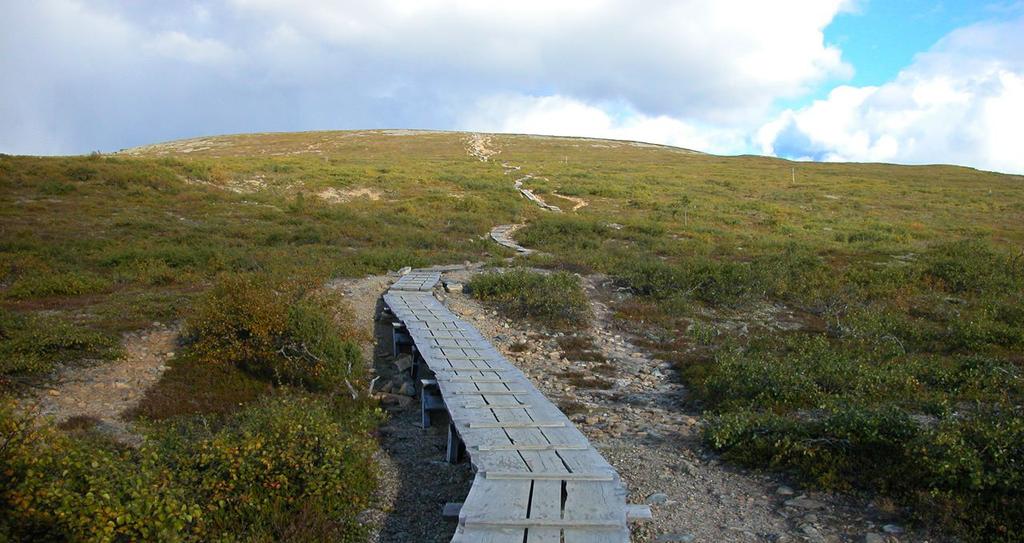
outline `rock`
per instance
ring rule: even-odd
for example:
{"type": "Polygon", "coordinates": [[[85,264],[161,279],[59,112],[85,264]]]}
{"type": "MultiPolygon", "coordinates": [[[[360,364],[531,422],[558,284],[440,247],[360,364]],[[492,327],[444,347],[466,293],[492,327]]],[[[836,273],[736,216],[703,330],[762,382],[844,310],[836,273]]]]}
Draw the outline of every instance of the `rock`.
{"type": "Polygon", "coordinates": [[[784,502],[784,506],[802,509],[821,509],[825,507],[823,503],[812,499],[800,496],[801,497],[790,499],[784,502]]]}
{"type": "Polygon", "coordinates": [[[403,353],[396,358],[394,362],[396,367],[400,371],[406,371],[410,369],[413,364],[413,359],[411,355],[406,353],[403,353]]]}
{"type": "Polygon", "coordinates": [[[445,282],[445,291],[452,293],[456,293],[463,292],[464,288],[463,283],[451,282],[445,282]]]}
{"type": "Polygon", "coordinates": [[[866,533],[863,539],[864,543],[887,543],[887,538],[885,535],[876,533],[866,533]]]}
{"type": "Polygon", "coordinates": [[[411,397],[387,393],[381,393],[381,402],[385,405],[392,405],[402,407],[408,406],[412,401],[411,397]]]}
{"type": "Polygon", "coordinates": [[[397,272],[399,276],[403,276],[406,275],[412,271],[412,268],[408,266],[402,268],[397,272]]]}
{"type": "Polygon", "coordinates": [[[904,529],[900,526],[895,524],[887,524],[882,527],[883,531],[888,534],[892,534],[896,535],[904,533],[904,529]]]}
{"type": "Polygon", "coordinates": [[[649,505],[661,505],[667,503],[669,500],[669,496],[664,493],[654,493],[646,498],[646,503],[649,505]]]}
{"type": "Polygon", "coordinates": [[[50,396],[60,396],[61,394],[58,390],[54,389],[51,389],[47,391],[50,396]]]}
{"type": "Polygon", "coordinates": [[[556,351],[551,351],[548,356],[550,360],[556,360],[554,361],[560,360],[562,356],[560,352],[556,351]]]}
{"type": "Polygon", "coordinates": [[[695,534],[672,533],[656,536],[654,541],[657,543],[692,543],[695,539],[695,534]]]}
{"type": "Polygon", "coordinates": [[[398,390],[398,394],[405,396],[412,397],[416,395],[416,389],[414,384],[410,382],[404,382],[398,390]]]}
{"type": "Polygon", "coordinates": [[[776,495],[786,496],[790,496],[795,493],[793,489],[789,487],[784,485],[780,485],[776,490],[776,495]]]}
{"type": "Polygon", "coordinates": [[[816,526],[809,524],[805,524],[800,527],[801,532],[811,541],[823,541],[824,539],[816,526]]]}

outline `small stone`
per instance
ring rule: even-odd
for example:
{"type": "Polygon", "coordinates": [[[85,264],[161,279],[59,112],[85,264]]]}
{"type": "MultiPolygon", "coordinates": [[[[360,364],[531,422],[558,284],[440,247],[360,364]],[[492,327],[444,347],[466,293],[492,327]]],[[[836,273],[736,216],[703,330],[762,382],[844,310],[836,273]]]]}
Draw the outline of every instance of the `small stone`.
{"type": "Polygon", "coordinates": [[[801,509],[820,509],[824,508],[824,503],[804,497],[799,497],[784,501],[785,506],[801,509]]]}
{"type": "Polygon", "coordinates": [[[780,485],[776,490],[777,495],[785,496],[789,496],[795,493],[793,489],[789,487],[784,485],[780,485]]]}
{"type": "Polygon", "coordinates": [[[669,496],[664,493],[654,493],[647,497],[646,502],[649,505],[661,505],[667,503],[669,500],[669,496]]]}
{"type": "Polygon", "coordinates": [[[401,407],[404,407],[408,405],[412,402],[412,398],[406,396],[398,395],[394,394],[384,393],[381,398],[382,403],[385,405],[393,405],[401,407]]]}
{"type": "Polygon", "coordinates": [[[668,534],[663,534],[656,537],[654,541],[657,543],[692,543],[695,539],[695,534],[670,533],[668,534]]]}
{"type": "Polygon", "coordinates": [[[464,287],[463,284],[454,282],[445,283],[445,290],[450,293],[455,292],[453,293],[463,292],[464,287]]]}
{"type": "Polygon", "coordinates": [[[398,271],[398,275],[403,276],[409,274],[412,270],[412,268],[408,266],[399,269],[398,271]]]}
{"type": "Polygon", "coordinates": [[[557,361],[558,360],[562,358],[562,356],[560,352],[556,351],[553,351],[549,353],[549,359],[557,361]]]}
{"type": "Polygon", "coordinates": [[[413,363],[413,359],[411,355],[407,354],[402,354],[396,358],[394,362],[396,367],[400,371],[406,371],[412,367],[413,363]]]}
{"type": "Polygon", "coordinates": [[[883,531],[888,534],[896,534],[896,535],[904,533],[904,529],[900,526],[895,524],[887,524],[882,527],[883,531]]]}
{"type": "Polygon", "coordinates": [[[410,397],[415,396],[416,392],[415,385],[409,382],[404,382],[398,390],[398,394],[410,397]]]}
{"type": "Polygon", "coordinates": [[[51,389],[47,391],[50,396],[60,396],[61,394],[58,390],[54,389],[51,389]]]}
{"type": "Polygon", "coordinates": [[[887,538],[885,535],[876,533],[866,533],[863,539],[864,543],[887,543],[887,538]]]}

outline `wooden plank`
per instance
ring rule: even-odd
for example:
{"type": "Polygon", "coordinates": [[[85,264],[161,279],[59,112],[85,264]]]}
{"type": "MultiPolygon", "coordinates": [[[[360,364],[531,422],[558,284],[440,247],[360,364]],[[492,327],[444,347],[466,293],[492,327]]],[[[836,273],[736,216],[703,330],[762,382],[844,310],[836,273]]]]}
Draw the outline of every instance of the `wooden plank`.
{"type": "MultiPolygon", "coordinates": [[[[510,421],[508,422],[474,422],[468,423],[468,428],[552,428],[565,426],[565,421],[510,421]]],[[[490,392],[480,391],[486,394],[497,394],[494,392],[490,392]]]]}
{"type": "Polygon", "coordinates": [[[441,366],[435,369],[433,368],[435,372],[452,371],[470,371],[493,372],[511,372],[515,370],[496,368],[469,366],[456,366],[441,366]]]}
{"type": "Polygon", "coordinates": [[[589,444],[562,444],[548,443],[546,444],[519,444],[491,446],[486,448],[481,447],[479,450],[516,450],[520,451],[533,450],[585,450],[591,447],[589,444]]]}
{"type": "Polygon", "coordinates": [[[485,404],[481,405],[467,404],[460,406],[464,409],[522,409],[531,407],[531,404],[521,403],[520,404],[506,405],[497,405],[485,404]]]}
{"type": "Polygon", "coordinates": [[[452,394],[459,395],[523,395],[530,394],[530,391],[524,390],[516,390],[494,391],[488,392],[477,390],[469,390],[465,391],[456,391],[452,394]]]}
{"type": "Polygon", "coordinates": [[[494,383],[509,384],[513,382],[499,378],[484,378],[462,377],[453,377],[455,378],[439,379],[436,381],[447,382],[456,382],[479,383],[494,383]]]}
{"type": "Polygon", "coordinates": [[[488,479],[503,480],[554,480],[567,481],[610,482],[615,480],[614,474],[607,472],[583,472],[561,473],[523,472],[499,472],[489,471],[484,473],[488,479]]]}
{"type": "Polygon", "coordinates": [[[562,527],[537,524],[541,522],[561,521],[562,481],[533,481],[530,506],[528,513],[528,519],[533,523],[527,531],[527,543],[561,543],[562,527]]]}
{"type": "Polygon", "coordinates": [[[464,523],[467,526],[500,527],[522,527],[526,528],[539,527],[578,528],[598,529],[602,528],[621,529],[621,524],[615,521],[593,520],[594,521],[549,518],[467,518],[464,523]]]}

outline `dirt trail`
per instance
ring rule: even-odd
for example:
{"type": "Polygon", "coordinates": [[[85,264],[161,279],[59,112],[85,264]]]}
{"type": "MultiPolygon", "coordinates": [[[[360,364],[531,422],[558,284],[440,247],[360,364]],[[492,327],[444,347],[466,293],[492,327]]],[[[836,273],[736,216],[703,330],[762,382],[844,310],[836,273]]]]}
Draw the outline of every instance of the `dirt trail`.
{"type": "Polygon", "coordinates": [[[580,209],[589,205],[589,202],[581,198],[557,193],[553,191],[552,194],[559,198],[571,201],[575,204],[570,211],[576,211],[580,209]]]}
{"type": "MultiPolygon", "coordinates": [[[[493,157],[499,154],[500,150],[492,147],[492,140],[491,136],[480,134],[471,134],[466,140],[467,152],[482,161],[487,162],[493,157]]],[[[532,179],[548,179],[536,177],[531,174],[526,174],[515,179],[514,186],[522,195],[543,209],[554,212],[563,212],[560,207],[549,203],[529,189],[524,187],[524,183],[532,179]]],[[[574,206],[571,211],[576,211],[589,203],[580,198],[561,195],[553,192],[554,196],[574,202],[574,206]]],[[[520,171],[522,167],[503,162],[500,164],[504,169],[505,176],[520,171]]]]}
{"type": "Polygon", "coordinates": [[[39,416],[52,417],[57,423],[76,424],[91,426],[126,444],[137,445],[142,441],[133,431],[130,424],[121,419],[122,415],[137,404],[147,389],[158,381],[167,368],[166,364],[178,347],[179,325],[156,325],[150,329],[126,334],[122,341],[123,355],[119,360],[91,367],[66,366],[59,370],[53,384],[34,391],[21,401],[22,405],[35,411],[39,416]]]}

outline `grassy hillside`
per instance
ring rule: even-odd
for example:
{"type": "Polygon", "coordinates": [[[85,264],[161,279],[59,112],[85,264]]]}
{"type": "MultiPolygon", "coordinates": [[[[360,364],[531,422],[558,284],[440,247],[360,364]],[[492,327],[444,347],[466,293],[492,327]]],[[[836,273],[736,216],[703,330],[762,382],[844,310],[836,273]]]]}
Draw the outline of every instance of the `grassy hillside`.
{"type": "MultiPolygon", "coordinates": [[[[7,395],[47,376],[55,363],[95,363],[116,357],[119,334],[184,317],[194,346],[177,358],[160,386],[229,382],[204,402],[185,408],[164,401],[142,406],[162,459],[236,439],[260,419],[299,416],[296,401],[322,405],[323,421],[310,425],[330,435],[343,435],[336,420],[365,433],[370,406],[341,406],[302,373],[284,383],[269,368],[296,366],[267,350],[301,334],[332,337],[329,327],[301,325],[334,317],[315,288],[325,280],[428,264],[485,260],[512,255],[483,237],[496,224],[526,222],[515,239],[539,252],[523,260],[530,265],[611,276],[633,295],[617,309],[623,323],[681,369],[702,407],[713,415],[706,431],[707,442],[738,463],[787,470],[822,486],[887,493],[973,538],[1012,540],[1023,536],[1024,388],[1024,178],[957,167],[795,163],[762,157],[719,157],[665,147],[586,139],[495,135],[491,144],[501,152],[486,163],[468,155],[464,134],[374,131],[222,136],[139,148],[111,156],[40,158],[0,156],[0,379],[7,395]],[[572,208],[560,195],[585,199],[588,206],[561,214],[544,211],[520,197],[498,163],[506,161],[537,177],[527,184],[550,203],[572,208]],[[238,334],[237,323],[273,323],[263,345],[226,346],[236,357],[201,347],[238,334]],[[277,294],[287,314],[277,314],[242,294],[258,287],[277,294]],[[195,419],[213,414],[218,424],[198,432],[195,419]],[[237,307],[211,316],[203,307],[237,307]],[[232,379],[210,378],[211,372],[229,372],[232,379]]],[[[193,490],[210,483],[175,481],[154,495],[185,504],[180,520],[199,538],[235,527],[257,512],[190,511],[210,498],[193,490]]],[[[47,504],[17,501],[31,481],[4,487],[6,507],[22,515],[41,515],[47,504]]],[[[340,470],[369,443],[365,436],[330,464],[340,470]]],[[[288,512],[252,537],[281,538],[288,512]]],[[[295,498],[313,508],[333,510],[313,494],[295,498]]],[[[71,433],[63,446],[73,449],[94,436],[71,433]]],[[[169,464],[156,462],[151,477],[160,481],[169,464]]],[[[324,534],[354,533],[348,525],[313,532],[324,534]]],[[[28,438],[17,441],[24,452],[43,446],[28,438]]],[[[6,414],[6,431],[16,427],[16,415],[6,414]]],[[[7,453],[7,463],[25,462],[25,456],[7,453]]],[[[338,345],[332,357],[343,361],[346,347],[338,345]]],[[[111,448],[112,457],[142,453],[111,448]]]]}

